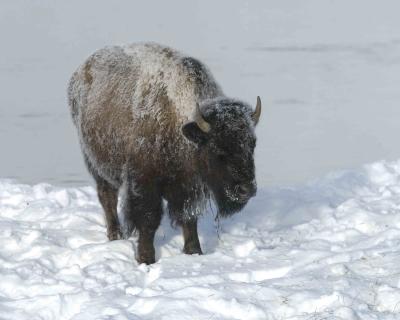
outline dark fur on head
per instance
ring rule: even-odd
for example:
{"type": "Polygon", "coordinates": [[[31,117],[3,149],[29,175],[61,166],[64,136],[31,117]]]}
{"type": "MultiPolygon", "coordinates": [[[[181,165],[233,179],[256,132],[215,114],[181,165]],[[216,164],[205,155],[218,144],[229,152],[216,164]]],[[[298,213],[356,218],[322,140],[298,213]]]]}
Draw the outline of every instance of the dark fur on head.
{"type": "Polygon", "coordinates": [[[256,141],[251,107],[240,101],[227,98],[219,98],[203,101],[200,107],[203,119],[210,125],[210,132],[205,132],[200,129],[196,122],[191,122],[183,126],[182,131],[187,138],[198,146],[199,168],[202,178],[211,191],[218,208],[218,213],[222,216],[228,216],[242,209],[251,197],[255,195],[256,191],[254,157],[254,152],[256,141]]]}

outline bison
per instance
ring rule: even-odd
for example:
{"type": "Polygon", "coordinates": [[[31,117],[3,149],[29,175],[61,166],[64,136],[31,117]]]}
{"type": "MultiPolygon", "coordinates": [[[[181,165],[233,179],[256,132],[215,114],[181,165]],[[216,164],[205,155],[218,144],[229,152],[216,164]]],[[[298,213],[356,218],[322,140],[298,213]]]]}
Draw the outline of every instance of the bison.
{"type": "Polygon", "coordinates": [[[104,210],[109,241],[130,236],[135,229],[138,233],[138,248],[136,258],[139,263],[155,263],[154,237],[164,211],[168,212],[173,224],[183,227],[184,254],[202,254],[197,231],[197,221],[209,198],[214,200],[220,216],[225,217],[241,210],[256,192],[255,169],[253,154],[256,144],[254,129],[260,117],[261,103],[259,96],[254,112],[249,105],[241,101],[226,97],[207,67],[196,59],[184,55],[173,49],[154,43],[141,43],[122,46],[105,47],[92,54],[73,74],[68,86],[68,102],[78,134],[85,163],[96,183],[99,200],[104,210]],[[124,223],[118,222],[117,207],[119,193],[122,201],[121,209],[124,223]],[[167,204],[163,211],[163,199],[167,204]]]}

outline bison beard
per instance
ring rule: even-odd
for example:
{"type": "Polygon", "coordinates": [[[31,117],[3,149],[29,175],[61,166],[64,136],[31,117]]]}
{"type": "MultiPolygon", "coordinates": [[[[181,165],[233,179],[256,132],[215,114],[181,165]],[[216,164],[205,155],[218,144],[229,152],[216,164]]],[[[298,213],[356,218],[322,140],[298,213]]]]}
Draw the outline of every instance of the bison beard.
{"type": "Polygon", "coordinates": [[[197,231],[197,219],[204,210],[208,199],[213,198],[218,208],[218,214],[225,217],[241,210],[256,191],[254,160],[253,154],[256,142],[254,130],[261,114],[261,102],[258,97],[255,112],[247,103],[226,97],[206,67],[196,59],[187,57],[172,49],[155,44],[146,43],[115,47],[108,47],[95,52],[72,76],[67,93],[73,121],[77,129],[86,165],[96,182],[99,199],[105,213],[108,239],[112,240],[130,236],[134,229],[139,233],[137,259],[139,263],[155,263],[154,236],[163,215],[162,199],[168,202],[167,209],[173,223],[182,227],[184,239],[184,252],[188,254],[202,254],[197,231]],[[118,198],[121,194],[124,223],[120,224],[117,213],[118,198]]]}

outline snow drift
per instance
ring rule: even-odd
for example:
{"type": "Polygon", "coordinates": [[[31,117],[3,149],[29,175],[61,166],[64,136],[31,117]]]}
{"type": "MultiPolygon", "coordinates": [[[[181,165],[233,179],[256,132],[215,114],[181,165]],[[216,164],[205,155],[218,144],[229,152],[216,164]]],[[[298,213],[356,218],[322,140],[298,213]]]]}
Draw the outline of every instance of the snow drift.
{"type": "Polygon", "coordinates": [[[259,189],[258,195],[240,214],[229,220],[215,221],[211,211],[204,216],[199,227],[204,256],[188,256],[181,253],[183,242],[180,231],[172,228],[166,218],[156,235],[157,263],[150,266],[138,265],[134,258],[134,239],[107,242],[102,213],[94,189],[90,187],[64,189],[45,184],[31,186],[18,184],[8,180],[0,180],[0,319],[262,319],[398,319],[400,310],[400,160],[395,162],[377,162],[357,170],[334,173],[305,185],[291,188],[259,189]]]}

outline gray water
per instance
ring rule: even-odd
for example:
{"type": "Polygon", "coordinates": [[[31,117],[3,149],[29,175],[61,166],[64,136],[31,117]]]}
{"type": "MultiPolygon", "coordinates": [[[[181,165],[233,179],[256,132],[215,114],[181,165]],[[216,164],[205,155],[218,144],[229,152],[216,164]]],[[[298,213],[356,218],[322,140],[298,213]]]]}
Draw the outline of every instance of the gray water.
{"type": "Polygon", "coordinates": [[[169,45],[200,59],[208,65],[228,95],[241,98],[255,104],[256,96],[261,95],[263,102],[262,118],[257,129],[258,141],[256,160],[258,180],[260,185],[289,185],[312,179],[332,170],[354,167],[364,163],[385,159],[389,160],[400,158],[400,144],[398,140],[400,129],[400,3],[396,1],[332,1],[324,0],[302,1],[146,1],[49,1],[0,1],[0,37],[1,41],[0,64],[0,178],[13,178],[20,182],[29,183],[47,182],[59,185],[79,185],[91,183],[81,157],[77,138],[66,105],[66,88],[69,77],[77,66],[95,50],[105,45],[141,41],[154,41],[169,45]]]}

